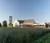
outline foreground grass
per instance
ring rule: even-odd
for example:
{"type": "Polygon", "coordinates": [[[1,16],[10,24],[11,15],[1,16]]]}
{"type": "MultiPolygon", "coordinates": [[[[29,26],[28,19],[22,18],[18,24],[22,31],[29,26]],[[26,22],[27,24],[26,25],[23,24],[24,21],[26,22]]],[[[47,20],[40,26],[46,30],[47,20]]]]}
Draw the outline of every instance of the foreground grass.
{"type": "Polygon", "coordinates": [[[33,43],[50,43],[50,33],[48,33],[48,34],[43,36],[43,37],[33,43]]]}
{"type": "Polygon", "coordinates": [[[1,27],[0,30],[0,43],[30,43],[34,42],[39,39],[43,36],[49,33],[50,33],[50,30],[41,28],[6,28],[8,27],[4,28],[6,27],[1,27]]]}

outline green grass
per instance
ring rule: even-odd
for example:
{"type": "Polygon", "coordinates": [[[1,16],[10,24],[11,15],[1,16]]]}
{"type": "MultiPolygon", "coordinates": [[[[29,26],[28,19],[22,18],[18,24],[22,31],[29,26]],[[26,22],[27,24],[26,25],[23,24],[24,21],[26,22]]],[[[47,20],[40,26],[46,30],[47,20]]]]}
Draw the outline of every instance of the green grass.
{"type": "Polygon", "coordinates": [[[46,34],[48,35],[45,35],[38,40],[33,43],[50,43],[50,33],[46,34]]]}
{"type": "Polygon", "coordinates": [[[2,42],[7,43],[30,43],[35,42],[35,41],[40,39],[40,38],[49,33],[50,33],[50,30],[41,28],[11,28],[5,27],[1,27],[0,30],[0,43],[4,43],[2,42]]]}

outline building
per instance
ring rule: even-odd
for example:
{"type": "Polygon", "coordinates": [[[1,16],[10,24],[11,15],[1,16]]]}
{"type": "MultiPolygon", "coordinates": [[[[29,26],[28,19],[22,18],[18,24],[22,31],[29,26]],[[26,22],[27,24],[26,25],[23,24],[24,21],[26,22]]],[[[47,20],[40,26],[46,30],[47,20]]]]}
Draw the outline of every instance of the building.
{"type": "Polygon", "coordinates": [[[35,21],[32,19],[27,19],[29,20],[24,20],[23,24],[26,25],[31,25],[35,24],[35,21]]]}
{"type": "Polygon", "coordinates": [[[15,20],[13,23],[13,27],[18,27],[22,26],[22,25],[24,21],[25,20],[15,20]]]}
{"type": "Polygon", "coordinates": [[[34,24],[32,25],[36,28],[46,28],[46,24],[44,23],[40,23],[38,24],[34,24]]]}
{"type": "Polygon", "coordinates": [[[16,19],[13,24],[13,27],[19,27],[19,23],[16,19]]]}
{"type": "Polygon", "coordinates": [[[27,25],[31,26],[36,23],[35,22],[35,21],[31,19],[27,20],[15,20],[13,24],[13,28],[14,27],[20,26],[19,27],[25,26],[29,26],[27,25]]]}
{"type": "Polygon", "coordinates": [[[39,28],[46,28],[46,24],[44,23],[40,23],[39,26],[39,28]]]}
{"type": "Polygon", "coordinates": [[[18,20],[20,24],[21,27],[33,27],[33,24],[35,24],[35,21],[33,19],[29,19],[27,20],[18,20]]]}
{"type": "Polygon", "coordinates": [[[20,26],[23,25],[24,21],[25,20],[18,20],[20,26]]]}
{"type": "Polygon", "coordinates": [[[40,24],[34,23],[36,22],[32,19],[27,19],[29,20],[15,20],[13,24],[13,27],[30,27],[41,28],[46,28],[46,24],[44,23],[38,23],[40,24]]]}

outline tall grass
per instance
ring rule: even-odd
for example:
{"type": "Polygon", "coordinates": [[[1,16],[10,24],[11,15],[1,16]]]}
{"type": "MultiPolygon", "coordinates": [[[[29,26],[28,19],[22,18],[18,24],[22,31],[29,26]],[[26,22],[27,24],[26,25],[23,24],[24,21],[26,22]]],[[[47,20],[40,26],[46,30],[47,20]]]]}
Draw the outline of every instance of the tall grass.
{"type": "Polygon", "coordinates": [[[46,29],[36,28],[0,28],[0,43],[31,43],[39,39],[43,36],[49,33],[50,33],[50,30],[46,29]]]}

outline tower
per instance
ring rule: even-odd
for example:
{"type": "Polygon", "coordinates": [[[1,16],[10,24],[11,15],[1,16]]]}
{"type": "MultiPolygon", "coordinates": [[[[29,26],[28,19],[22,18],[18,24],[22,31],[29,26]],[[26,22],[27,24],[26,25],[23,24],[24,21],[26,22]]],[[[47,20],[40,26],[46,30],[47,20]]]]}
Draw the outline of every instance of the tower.
{"type": "Polygon", "coordinates": [[[12,16],[9,16],[9,23],[12,24],[12,16]]]}
{"type": "Polygon", "coordinates": [[[12,16],[9,16],[9,27],[12,27],[13,26],[12,21],[12,16]]]}

